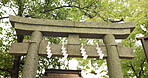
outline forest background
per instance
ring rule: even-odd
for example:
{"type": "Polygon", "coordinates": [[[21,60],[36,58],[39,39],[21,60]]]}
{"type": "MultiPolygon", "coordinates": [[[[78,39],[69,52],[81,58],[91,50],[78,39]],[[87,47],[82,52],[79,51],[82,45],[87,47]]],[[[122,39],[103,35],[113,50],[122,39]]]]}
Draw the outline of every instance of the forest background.
{"type": "MultiPolygon", "coordinates": [[[[133,49],[135,58],[133,59],[125,59],[121,60],[122,67],[124,76],[124,78],[148,78],[148,65],[146,62],[146,58],[144,54],[143,49],[140,43],[136,39],[137,37],[142,36],[148,36],[148,1],[146,0],[0,0],[0,77],[3,78],[14,78],[21,77],[25,56],[18,56],[20,57],[11,56],[9,53],[9,48],[12,42],[13,43],[18,41],[16,40],[20,37],[16,35],[16,31],[12,28],[8,18],[9,15],[19,16],[23,17],[32,18],[38,18],[45,19],[73,21],[86,22],[110,22],[115,23],[132,22],[136,22],[136,27],[135,29],[128,38],[118,42],[123,44],[123,46],[131,47],[133,49]],[[13,71],[15,71],[20,71],[17,73],[13,71]],[[19,67],[19,70],[15,69],[19,67]]],[[[106,66],[106,60],[100,60],[96,58],[84,60],[80,58],[68,58],[66,61],[60,60],[62,58],[54,57],[49,59],[46,57],[40,57],[40,61],[39,62],[37,76],[35,77],[39,78],[43,75],[45,70],[43,69],[69,69],[69,61],[72,60],[77,60],[78,64],[77,69],[82,69],[85,74],[86,75],[91,74],[96,78],[108,78],[107,69],[101,69],[100,71],[100,68],[106,66]]],[[[102,42],[102,40],[96,39],[81,39],[81,43],[88,45],[91,45],[100,42],[102,42]]],[[[66,38],[59,38],[49,37],[51,38],[44,37],[44,39],[48,40],[53,43],[57,44],[61,44],[61,40],[65,40],[66,42],[66,38]]],[[[25,39],[30,39],[30,37],[28,36],[24,36],[25,39]]]]}

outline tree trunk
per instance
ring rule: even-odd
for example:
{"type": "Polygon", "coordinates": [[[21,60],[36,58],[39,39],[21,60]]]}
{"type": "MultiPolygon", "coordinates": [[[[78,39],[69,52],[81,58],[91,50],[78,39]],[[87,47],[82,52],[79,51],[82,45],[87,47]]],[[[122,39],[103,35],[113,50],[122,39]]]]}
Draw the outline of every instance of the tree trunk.
{"type": "Polygon", "coordinates": [[[11,78],[18,78],[19,70],[20,63],[19,65],[19,63],[21,56],[15,56],[14,64],[12,69],[11,72],[11,78]]]}
{"type": "MultiPolygon", "coordinates": [[[[11,78],[18,78],[19,76],[18,77],[19,73],[19,69],[20,63],[19,63],[21,56],[13,56],[15,57],[13,67],[11,71],[11,78]]],[[[17,38],[17,42],[23,42],[24,36],[22,35],[18,35],[17,38]]]]}

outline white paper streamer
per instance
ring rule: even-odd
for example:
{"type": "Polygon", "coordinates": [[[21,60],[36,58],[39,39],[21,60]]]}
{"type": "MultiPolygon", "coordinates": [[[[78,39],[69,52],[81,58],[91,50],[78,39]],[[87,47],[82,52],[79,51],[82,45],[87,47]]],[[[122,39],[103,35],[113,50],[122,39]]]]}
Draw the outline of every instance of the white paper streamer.
{"type": "Polygon", "coordinates": [[[64,45],[64,39],[62,42],[62,48],[61,46],[62,53],[64,57],[63,58],[64,60],[67,59],[68,55],[66,49],[64,45]]]}
{"type": "Polygon", "coordinates": [[[101,49],[98,44],[97,42],[97,46],[96,49],[100,59],[103,59],[104,55],[101,50],[101,49]]]}
{"type": "Polygon", "coordinates": [[[86,60],[88,56],[86,53],[85,49],[84,48],[83,43],[80,49],[81,50],[81,54],[82,54],[84,60],[86,60]]]}
{"type": "Polygon", "coordinates": [[[52,55],[51,50],[50,44],[52,43],[48,42],[48,44],[46,48],[47,56],[49,58],[51,58],[52,55]]]}

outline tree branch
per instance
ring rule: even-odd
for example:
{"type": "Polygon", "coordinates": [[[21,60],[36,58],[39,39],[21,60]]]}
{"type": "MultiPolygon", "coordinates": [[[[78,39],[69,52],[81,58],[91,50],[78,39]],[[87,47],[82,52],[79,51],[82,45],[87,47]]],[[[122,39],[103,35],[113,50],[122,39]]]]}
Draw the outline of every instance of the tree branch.
{"type": "MultiPolygon", "coordinates": [[[[91,15],[86,12],[85,11],[89,11],[91,10],[85,9],[89,6],[85,7],[75,6],[67,5],[69,6],[62,6],[54,8],[49,10],[45,10],[42,12],[40,13],[44,13],[58,9],[70,7],[74,7],[79,9],[82,10],[86,10],[82,12],[84,12],[85,15],[91,18],[95,17],[91,15]]],[[[97,15],[96,13],[95,16],[97,15]]],[[[95,13],[94,11],[93,13],[95,13]]]]}
{"type": "Polygon", "coordinates": [[[11,69],[8,69],[0,68],[0,71],[5,71],[10,73],[11,75],[11,69]]]}
{"type": "MultiPolygon", "coordinates": [[[[10,8],[13,12],[16,16],[17,14],[13,8],[12,7],[11,5],[10,8]]],[[[10,1],[11,4],[14,4],[12,3],[14,2],[10,1]]]]}
{"type": "Polygon", "coordinates": [[[0,21],[2,19],[8,18],[10,17],[0,17],[0,21]]]}
{"type": "Polygon", "coordinates": [[[92,2],[83,8],[88,8],[92,6],[93,6],[96,1],[90,1],[92,2]]]}
{"type": "Polygon", "coordinates": [[[128,66],[126,67],[130,67],[133,71],[136,77],[138,77],[138,76],[135,69],[134,68],[132,64],[132,63],[128,66]]]}
{"type": "Polygon", "coordinates": [[[69,7],[73,7],[85,10],[89,11],[87,9],[77,6],[73,6],[69,5],[67,6],[62,6],[54,8],[49,10],[45,10],[42,12],[40,13],[44,13],[58,9],[69,7]]]}
{"type": "Polygon", "coordinates": [[[140,66],[141,69],[139,73],[139,76],[141,76],[141,75],[144,70],[143,69],[143,65],[146,59],[146,57],[142,62],[140,66]]]}

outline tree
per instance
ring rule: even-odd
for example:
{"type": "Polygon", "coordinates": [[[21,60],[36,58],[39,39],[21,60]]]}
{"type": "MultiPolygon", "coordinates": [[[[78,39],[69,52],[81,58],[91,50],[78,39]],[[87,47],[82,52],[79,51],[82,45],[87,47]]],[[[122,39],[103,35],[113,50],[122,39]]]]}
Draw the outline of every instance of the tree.
{"type": "MultiPolygon", "coordinates": [[[[144,60],[146,58],[142,58],[139,56],[143,56],[142,54],[138,55],[140,53],[142,53],[142,48],[138,46],[136,46],[136,38],[137,34],[148,35],[148,31],[147,33],[148,27],[148,13],[147,15],[148,9],[147,11],[148,5],[147,7],[148,1],[146,0],[98,0],[48,0],[1,0],[0,4],[0,8],[2,9],[2,12],[0,12],[0,20],[2,20],[4,24],[8,25],[8,23],[4,22],[4,19],[7,19],[8,17],[3,15],[8,14],[10,12],[14,15],[25,17],[36,18],[42,18],[60,20],[82,21],[92,22],[117,22],[122,21],[127,22],[136,22],[137,27],[136,28],[133,33],[131,33],[130,37],[129,37],[123,41],[122,40],[123,45],[131,47],[135,50],[135,59],[128,61],[127,60],[123,61],[123,68],[125,77],[129,76],[131,77],[136,76],[140,78],[141,77],[146,77],[144,73],[147,73],[146,69],[147,67],[144,60]],[[143,70],[140,68],[136,68],[140,66],[137,65],[141,65],[142,64],[143,70]],[[10,11],[4,9],[3,10],[4,7],[8,7],[10,11]],[[133,65],[135,69],[133,71],[132,69],[133,65]],[[137,73],[138,72],[142,73],[141,75],[137,73]],[[119,21],[116,21],[116,19],[119,19],[119,21]],[[128,74],[133,74],[131,75],[128,74]]],[[[0,62],[0,68],[2,68],[0,72],[2,76],[7,77],[5,76],[9,77],[12,72],[8,72],[8,69],[15,67],[13,63],[13,59],[15,59],[16,58],[11,56],[7,53],[9,47],[11,43],[16,41],[16,37],[13,33],[15,32],[12,27],[7,33],[7,34],[0,33],[1,34],[6,36],[2,38],[0,38],[0,44],[1,48],[0,49],[1,53],[0,54],[6,58],[0,58],[0,60],[6,60],[0,62]],[[8,42],[8,45],[3,43],[8,42]],[[7,71],[6,71],[2,69],[7,69],[7,71]],[[7,62],[8,66],[5,65],[7,62]]],[[[56,69],[61,67],[56,67],[64,63],[58,62],[57,63],[57,58],[52,59],[48,59],[44,57],[40,57],[40,62],[44,62],[46,64],[44,65],[40,65],[39,67],[39,71],[43,71],[41,69],[45,68],[49,68],[48,67],[47,61],[55,61],[53,65],[54,65],[56,69]]],[[[92,66],[97,69],[100,65],[102,65],[104,61],[102,61],[94,59],[89,59],[85,61],[83,60],[78,60],[82,62],[82,64],[80,65],[90,62],[94,63],[94,62],[98,63],[96,65],[92,66]]],[[[54,43],[60,43],[61,39],[62,38],[45,38],[47,39],[54,43]]],[[[19,56],[18,59],[15,63],[19,63],[17,61],[20,59],[20,72],[21,72],[24,62],[25,57],[20,58],[19,56]]],[[[0,27],[0,31],[6,31],[4,27],[0,27]]],[[[87,39],[83,39],[82,41],[86,43],[90,40],[87,39]]],[[[24,37],[25,39],[29,39],[31,37],[25,36],[24,37]]],[[[87,66],[83,69],[88,69],[91,67],[87,66]]],[[[18,39],[23,37],[21,36],[16,36],[18,37],[18,39]]],[[[97,40],[92,40],[95,42],[100,42],[97,40]]],[[[42,73],[41,73],[37,76],[40,77],[42,73]]],[[[91,73],[95,73],[93,69],[91,73]]]]}
{"type": "Polygon", "coordinates": [[[131,4],[125,4],[129,6],[124,10],[128,12],[125,12],[126,16],[125,21],[131,22],[135,21],[137,26],[132,34],[126,39],[122,41],[123,45],[133,48],[134,52],[135,58],[131,60],[123,60],[122,62],[123,66],[124,78],[130,78],[128,77],[133,78],[133,77],[140,78],[147,78],[148,76],[148,71],[146,70],[148,66],[146,63],[146,56],[145,58],[143,50],[141,46],[142,45],[137,45],[136,41],[137,43],[136,37],[138,37],[138,35],[145,35],[143,36],[147,35],[147,32],[148,28],[147,30],[148,23],[147,25],[148,20],[147,13],[148,10],[146,10],[148,1],[144,0],[140,1],[134,0],[130,1],[126,1],[131,4]]]}
{"type": "MultiPolygon", "coordinates": [[[[74,0],[63,0],[63,4],[61,1],[62,0],[51,0],[53,1],[45,0],[46,1],[40,0],[36,0],[32,1],[28,0],[2,0],[1,3],[2,7],[7,7],[11,9],[13,13],[14,14],[18,16],[28,17],[35,18],[45,18],[49,19],[64,20],[73,20],[77,21],[84,20],[84,17],[81,16],[86,16],[90,18],[91,18],[95,17],[98,10],[95,8],[98,7],[97,3],[101,3],[97,1],[85,0],[86,1],[80,0],[81,1],[77,0],[73,1],[74,0]],[[76,13],[78,14],[75,14],[76,13]]],[[[1,19],[2,19],[9,18],[2,15],[8,14],[7,13],[7,9],[5,13],[3,8],[3,13],[1,15],[1,19]]],[[[21,58],[21,61],[19,56],[18,60],[20,60],[20,68],[22,68],[23,64],[24,60],[23,62],[24,57],[21,58]]],[[[18,42],[23,40],[19,40],[20,39],[21,39],[24,37],[20,36],[17,36],[18,38],[18,42]]],[[[10,68],[15,67],[17,67],[12,65],[14,64],[12,62],[10,67],[9,65],[10,68]]],[[[7,52],[3,51],[4,55],[5,54],[8,52],[8,49],[5,49],[7,52]]],[[[13,36],[9,34],[11,34],[14,32],[9,32],[11,33],[6,35],[9,36],[13,36]]],[[[16,62],[15,60],[14,65],[19,62],[17,61],[16,62]]],[[[6,41],[1,40],[2,42],[2,43],[6,41]]],[[[8,72],[11,74],[14,72],[8,72]]],[[[7,74],[1,74],[4,76],[7,74]]],[[[30,37],[26,37],[26,36],[24,38],[28,38],[27,39],[30,37]]],[[[9,39],[8,40],[8,42],[11,42],[9,39]]],[[[5,60],[8,59],[10,58],[5,58],[5,60]]],[[[4,67],[3,69],[2,67],[2,73],[3,71],[4,67]]],[[[56,65],[59,66],[59,63],[56,65]]],[[[57,40],[59,39],[55,39],[53,40],[57,40]]],[[[5,47],[7,46],[5,45],[4,45],[5,47]]],[[[53,59],[56,60],[56,58],[53,59]]],[[[4,62],[3,62],[3,63],[7,64],[4,62]]],[[[47,67],[42,67],[45,68],[47,67]]],[[[42,58],[40,59],[42,60],[42,58]]],[[[44,61],[40,61],[42,62],[44,61]]],[[[5,68],[7,68],[6,66],[5,68]]]]}
{"type": "MultiPolygon", "coordinates": [[[[148,10],[145,8],[148,8],[147,4],[148,2],[148,1],[144,0],[123,0],[125,1],[117,0],[111,0],[107,3],[108,5],[108,9],[105,11],[101,11],[104,12],[105,12],[103,16],[105,17],[107,22],[113,22],[117,19],[119,19],[123,21],[124,22],[136,22],[136,26],[137,25],[135,29],[128,38],[122,41],[122,43],[125,47],[126,46],[133,48],[134,53],[135,57],[134,59],[130,60],[124,60],[122,61],[122,65],[124,76],[126,78],[134,78],[132,77],[141,78],[147,78],[148,76],[148,70],[146,70],[148,66],[145,60],[145,58],[143,50],[141,46],[142,45],[137,45],[137,42],[136,37],[138,37],[140,35],[144,35],[144,36],[148,35],[147,33],[148,29],[148,13],[147,15],[148,10]]],[[[96,18],[94,18],[89,20],[94,21],[99,20],[96,18]]]]}

